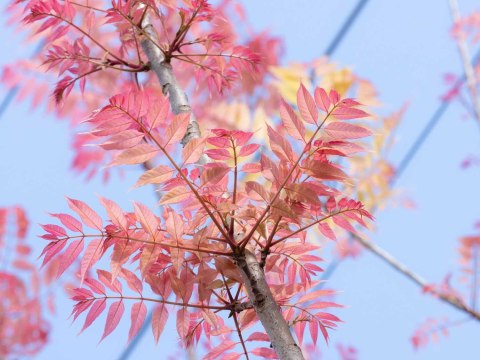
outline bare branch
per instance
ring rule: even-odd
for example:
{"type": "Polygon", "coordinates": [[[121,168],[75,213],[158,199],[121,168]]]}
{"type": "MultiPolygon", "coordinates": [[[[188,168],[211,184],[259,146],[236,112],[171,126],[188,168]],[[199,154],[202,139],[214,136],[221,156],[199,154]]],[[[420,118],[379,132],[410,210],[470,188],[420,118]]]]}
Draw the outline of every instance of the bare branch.
{"type": "MultiPolygon", "coordinates": [[[[391,254],[372,242],[355,235],[353,235],[354,239],[357,241],[374,254],[405,276],[422,288],[426,288],[428,285],[427,281],[411,270],[405,265],[394,258],[391,254]]],[[[433,294],[446,303],[470,315],[474,318],[480,321],[480,313],[471,308],[460,299],[450,294],[443,293],[439,291],[433,291],[433,294]]]]}

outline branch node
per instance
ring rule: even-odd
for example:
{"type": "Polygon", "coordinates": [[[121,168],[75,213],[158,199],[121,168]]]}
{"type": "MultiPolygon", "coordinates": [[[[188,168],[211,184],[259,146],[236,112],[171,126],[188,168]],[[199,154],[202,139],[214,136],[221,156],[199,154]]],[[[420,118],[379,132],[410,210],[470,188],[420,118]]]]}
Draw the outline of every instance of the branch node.
{"type": "Polygon", "coordinates": [[[162,85],[162,93],[165,97],[168,93],[168,88],[170,85],[170,83],[166,83],[162,85]]]}

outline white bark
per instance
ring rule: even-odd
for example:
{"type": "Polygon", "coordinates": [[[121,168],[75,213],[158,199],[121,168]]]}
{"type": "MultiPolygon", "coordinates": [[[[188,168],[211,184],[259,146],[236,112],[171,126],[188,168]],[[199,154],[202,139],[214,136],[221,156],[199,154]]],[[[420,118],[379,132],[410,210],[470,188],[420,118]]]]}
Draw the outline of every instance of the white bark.
{"type": "Polygon", "coordinates": [[[161,85],[164,95],[168,94],[171,107],[174,114],[190,112],[190,122],[186,133],[182,140],[182,145],[186,145],[192,138],[198,138],[201,136],[200,129],[190,106],[186,95],[179,85],[173,72],[171,64],[166,60],[164,55],[157,45],[159,44],[158,37],[156,32],[150,20],[149,14],[147,13],[142,23],[143,32],[148,36],[144,36],[141,42],[142,47],[149,61],[150,66],[157,76],[161,85]]]}

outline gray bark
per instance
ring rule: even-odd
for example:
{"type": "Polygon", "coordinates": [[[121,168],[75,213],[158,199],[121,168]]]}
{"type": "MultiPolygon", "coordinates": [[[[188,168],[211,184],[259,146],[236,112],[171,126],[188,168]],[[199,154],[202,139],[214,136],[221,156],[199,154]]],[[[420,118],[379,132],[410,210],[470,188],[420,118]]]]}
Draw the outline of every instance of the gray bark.
{"type": "Polygon", "coordinates": [[[159,43],[157,34],[150,20],[149,14],[147,13],[142,23],[143,32],[149,36],[144,36],[141,42],[142,47],[149,61],[150,68],[154,71],[157,76],[162,87],[162,91],[164,95],[168,94],[171,107],[174,114],[190,112],[190,119],[187,131],[181,142],[185,146],[190,140],[201,136],[200,129],[190,106],[186,95],[179,85],[173,72],[171,64],[166,60],[164,55],[157,45],[159,43]]]}
{"type": "Polygon", "coordinates": [[[245,250],[245,254],[235,257],[236,263],[242,274],[249,298],[255,310],[258,317],[270,338],[271,343],[273,348],[281,360],[303,360],[302,351],[293,338],[288,325],[282,314],[280,309],[274,298],[266,281],[265,275],[263,270],[254,254],[248,250],[245,250]]]}

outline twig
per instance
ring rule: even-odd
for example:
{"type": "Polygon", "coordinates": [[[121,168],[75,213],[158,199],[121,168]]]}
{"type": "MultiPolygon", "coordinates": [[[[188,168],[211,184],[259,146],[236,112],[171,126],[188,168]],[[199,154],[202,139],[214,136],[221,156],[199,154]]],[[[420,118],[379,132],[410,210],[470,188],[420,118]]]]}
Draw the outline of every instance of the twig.
{"type": "MultiPolygon", "coordinates": [[[[377,245],[370,241],[354,235],[353,238],[392,267],[404,275],[422,288],[426,288],[428,285],[427,281],[411,270],[405,265],[397,260],[389,253],[377,245]]],[[[480,313],[471,308],[458,298],[452,295],[443,293],[439,291],[432,291],[434,295],[443,301],[460,310],[467,313],[480,322],[480,313]]]]}
{"type": "MultiPolygon", "coordinates": [[[[270,338],[273,347],[280,359],[285,360],[304,360],[300,347],[296,343],[273,295],[266,280],[264,272],[254,254],[238,247],[234,255],[236,264],[240,271],[250,300],[257,315],[270,338]]],[[[186,95],[178,84],[169,61],[164,53],[155,45],[158,36],[151,22],[149,13],[147,12],[142,23],[142,31],[145,35],[141,42],[143,48],[149,60],[151,67],[159,79],[164,94],[168,94],[172,111],[176,114],[187,112],[191,113],[189,127],[182,143],[187,143],[191,138],[200,137],[199,127],[194,117],[186,95]]],[[[230,239],[229,234],[225,234],[223,229],[216,224],[225,239],[230,239]]],[[[212,221],[217,222],[213,214],[209,213],[212,221]]]]}

